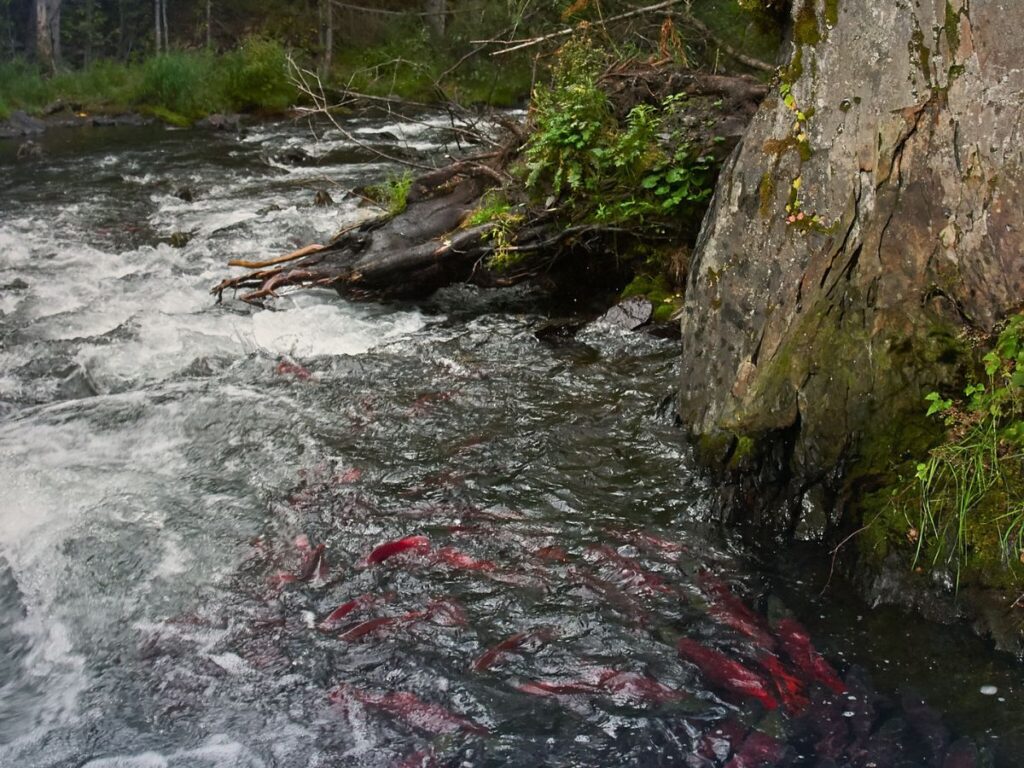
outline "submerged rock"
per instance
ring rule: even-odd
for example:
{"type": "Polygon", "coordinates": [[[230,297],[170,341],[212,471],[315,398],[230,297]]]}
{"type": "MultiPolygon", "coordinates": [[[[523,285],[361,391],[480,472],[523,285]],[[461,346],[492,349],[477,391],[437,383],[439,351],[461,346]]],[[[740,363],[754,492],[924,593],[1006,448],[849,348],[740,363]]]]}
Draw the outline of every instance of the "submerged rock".
{"type": "Polygon", "coordinates": [[[644,325],[650,321],[653,313],[653,307],[650,301],[642,297],[632,297],[621,302],[606,312],[598,321],[621,327],[627,330],[634,330],[644,325]]]}
{"type": "Polygon", "coordinates": [[[194,127],[198,129],[238,132],[241,126],[241,119],[240,115],[234,114],[226,114],[215,113],[196,122],[194,127]]]}
{"type": "Polygon", "coordinates": [[[17,110],[11,113],[7,120],[0,122],[0,138],[15,138],[40,134],[44,132],[46,126],[43,121],[33,117],[21,110],[17,110]]]}

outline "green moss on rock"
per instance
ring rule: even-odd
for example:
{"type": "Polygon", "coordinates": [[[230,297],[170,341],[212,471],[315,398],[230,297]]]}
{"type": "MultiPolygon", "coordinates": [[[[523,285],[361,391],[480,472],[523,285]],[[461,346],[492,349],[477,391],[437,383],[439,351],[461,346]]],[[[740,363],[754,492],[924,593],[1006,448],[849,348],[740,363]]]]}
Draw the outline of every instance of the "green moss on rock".
{"type": "Polygon", "coordinates": [[[822,37],[818,21],[816,9],[816,0],[804,0],[795,20],[793,33],[794,39],[799,45],[815,45],[821,41],[822,37]]]}

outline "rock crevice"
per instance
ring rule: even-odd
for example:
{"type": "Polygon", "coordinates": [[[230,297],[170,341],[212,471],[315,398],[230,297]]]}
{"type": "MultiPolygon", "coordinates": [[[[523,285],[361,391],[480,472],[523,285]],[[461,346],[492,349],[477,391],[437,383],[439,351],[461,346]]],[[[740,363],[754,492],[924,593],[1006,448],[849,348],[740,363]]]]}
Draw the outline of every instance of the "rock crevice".
{"type": "Polygon", "coordinates": [[[684,349],[680,409],[709,462],[731,470],[742,493],[730,492],[729,511],[786,532],[805,526],[809,495],[824,498],[828,508],[850,492],[851,467],[882,469],[921,437],[922,396],[959,375],[958,334],[965,329],[988,332],[1024,299],[1024,40],[1014,31],[1024,28],[1024,5],[1006,0],[843,0],[837,4],[807,0],[795,3],[793,53],[775,98],[766,99],[722,175],[693,259],[682,321],[684,349]],[[785,491],[765,494],[768,484],[785,491]],[[780,439],[790,444],[780,457],[780,439]]]}

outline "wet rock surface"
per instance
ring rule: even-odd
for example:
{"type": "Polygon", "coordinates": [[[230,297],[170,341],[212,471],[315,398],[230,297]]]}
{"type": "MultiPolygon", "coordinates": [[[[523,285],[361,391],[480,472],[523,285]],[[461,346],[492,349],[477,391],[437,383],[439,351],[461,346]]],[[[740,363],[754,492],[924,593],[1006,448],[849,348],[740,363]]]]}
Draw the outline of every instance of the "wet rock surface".
{"type": "Polygon", "coordinates": [[[653,308],[650,301],[642,297],[634,297],[621,302],[606,312],[598,321],[630,330],[635,330],[649,322],[653,313],[653,308]]]}
{"type": "MultiPolygon", "coordinates": [[[[845,484],[850,466],[884,467],[921,437],[922,397],[958,374],[957,334],[963,327],[987,331],[1024,296],[1022,205],[1024,193],[1020,127],[1024,108],[1024,43],[1014,31],[1024,26],[1024,6],[996,0],[910,3],[910,2],[795,3],[793,52],[777,94],[767,98],[722,174],[693,259],[682,325],[683,346],[680,411],[712,462],[738,470],[725,504],[740,519],[787,534],[798,523],[807,493],[816,494],[828,509],[860,492],[845,484]]],[[[839,514],[825,526],[825,535],[847,522],[839,514]]]]}

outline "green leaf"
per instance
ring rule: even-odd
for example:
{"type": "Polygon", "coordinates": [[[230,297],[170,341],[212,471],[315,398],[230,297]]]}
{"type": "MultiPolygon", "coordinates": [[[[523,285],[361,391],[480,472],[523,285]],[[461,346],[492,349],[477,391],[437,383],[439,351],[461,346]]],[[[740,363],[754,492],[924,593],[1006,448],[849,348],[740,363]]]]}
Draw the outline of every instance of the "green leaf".
{"type": "Polygon", "coordinates": [[[931,404],[928,409],[926,415],[928,416],[949,410],[952,406],[952,400],[948,399],[942,399],[938,392],[931,392],[924,399],[931,404]]]}
{"type": "Polygon", "coordinates": [[[992,376],[998,371],[1001,365],[1001,360],[998,354],[994,351],[991,351],[983,357],[983,361],[987,375],[992,376]]]}

